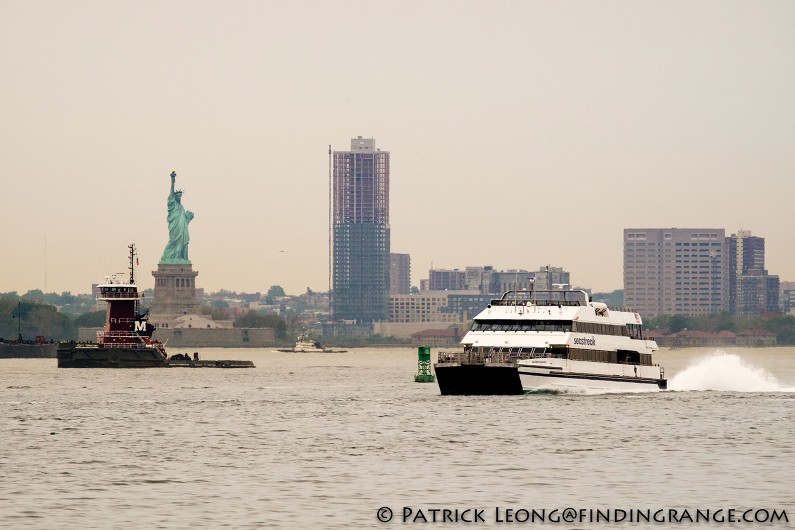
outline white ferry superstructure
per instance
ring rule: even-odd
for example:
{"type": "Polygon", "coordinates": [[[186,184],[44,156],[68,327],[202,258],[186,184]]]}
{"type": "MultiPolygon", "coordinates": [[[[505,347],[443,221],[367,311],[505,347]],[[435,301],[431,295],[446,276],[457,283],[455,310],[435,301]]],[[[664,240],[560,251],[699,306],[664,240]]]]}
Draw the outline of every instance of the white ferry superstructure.
{"type": "Polygon", "coordinates": [[[434,366],[442,395],[479,395],[518,394],[539,390],[590,391],[627,391],[658,390],[667,388],[663,367],[652,363],[652,354],[658,349],[656,343],[643,337],[641,317],[634,311],[608,308],[604,303],[592,302],[586,292],[578,290],[553,290],[549,291],[509,291],[476,316],[470,329],[462,340],[463,352],[440,352],[438,361],[434,366]]]}

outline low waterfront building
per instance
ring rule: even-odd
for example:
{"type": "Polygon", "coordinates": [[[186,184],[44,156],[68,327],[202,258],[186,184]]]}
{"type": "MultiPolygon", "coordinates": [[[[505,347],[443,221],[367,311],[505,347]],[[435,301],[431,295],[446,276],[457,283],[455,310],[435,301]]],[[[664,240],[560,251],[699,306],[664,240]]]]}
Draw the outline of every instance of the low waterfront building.
{"type": "Polygon", "coordinates": [[[396,323],[437,322],[454,323],[465,323],[465,315],[446,311],[448,304],[448,292],[440,292],[430,291],[414,295],[396,295],[390,296],[390,314],[389,322],[396,323]]]}
{"type": "Polygon", "coordinates": [[[412,345],[417,346],[424,345],[434,347],[453,347],[458,346],[464,334],[463,330],[456,328],[450,329],[427,329],[411,334],[411,341],[412,345]]]}
{"type": "Polygon", "coordinates": [[[655,340],[660,347],[678,348],[695,347],[721,347],[730,346],[757,347],[774,346],[778,343],[775,333],[762,329],[748,329],[736,333],[726,330],[711,332],[687,329],[674,333],[667,334],[658,330],[644,331],[644,335],[647,339],[655,340]]]}

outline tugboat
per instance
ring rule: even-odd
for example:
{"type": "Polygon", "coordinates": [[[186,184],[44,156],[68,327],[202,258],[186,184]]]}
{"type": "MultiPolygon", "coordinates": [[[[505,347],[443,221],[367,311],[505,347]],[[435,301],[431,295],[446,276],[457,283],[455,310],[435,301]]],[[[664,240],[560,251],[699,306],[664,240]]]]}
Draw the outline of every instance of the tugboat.
{"type": "Polygon", "coordinates": [[[59,368],[136,368],[159,367],[199,367],[244,368],[255,367],[252,361],[213,360],[199,360],[197,352],[192,359],[188,354],[178,354],[169,358],[163,343],[152,338],[154,326],[147,321],[147,315],[139,313],[139,303],[144,294],[138,292],[134,276],[135,245],[130,244],[129,249],[129,278],[125,279],[123,274],[117,274],[106,277],[105,283],[98,285],[99,293],[96,300],[107,302],[107,313],[104,330],[97,332],[97,342],[83,342],[67,341],[59,343],[56,355],[59,368]]]}
{"type": "Polygon", "coordinates": [[[336,350],[323,347],[320,342],[312,340],[308,336],[301,334],[298,338],[293,348],[278,349],[279,352],[292,353],[344,353],[348,350],[336,350]]]}

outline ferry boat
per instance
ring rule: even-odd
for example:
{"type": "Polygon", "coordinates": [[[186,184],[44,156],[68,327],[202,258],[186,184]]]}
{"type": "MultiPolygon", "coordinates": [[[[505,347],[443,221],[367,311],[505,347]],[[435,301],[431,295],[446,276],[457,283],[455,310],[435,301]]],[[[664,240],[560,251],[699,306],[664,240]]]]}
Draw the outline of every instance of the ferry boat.
{"type": "Polygon", "coordinates": [[[255,367],[252,361],[199,360],[197,352],[192,359],[188,354],[177,354],[171,357],[167,355],[164,344],[152,338],[154,326],[147,321],[147,315],[139,313],[139,303],[144,294],[137,290],[134,277],[134,259],[136,254],[134,245],[129,245],[129,279],[125,278],[123,274],[117,274],[106,277],[104,283],[98,285],[99,293],[96,300],[107,302],[107,314],[104,330],[97,332],[97,342],[83,342],[67,341],[59,343],[56,352],[58,368],[134,368],[157,367],[197,367],[239,368],[255,367]]]}
{"type": "Polygon", "coordinates": [[[434,367],[442,395],[511,395],[543,390],[574,391],[638,391],[667,389],[663,368],[652,363],[652,354],[658,349],[655,341],[643,338],[642,318],[634,311],[608,308],[606,304],[591,301],[587,293],[580,290],[550,290],[546,291],[509,291],[476,316],[470,329],[462,340],[463,352],[439,352],[438,361],[434,367]]]}

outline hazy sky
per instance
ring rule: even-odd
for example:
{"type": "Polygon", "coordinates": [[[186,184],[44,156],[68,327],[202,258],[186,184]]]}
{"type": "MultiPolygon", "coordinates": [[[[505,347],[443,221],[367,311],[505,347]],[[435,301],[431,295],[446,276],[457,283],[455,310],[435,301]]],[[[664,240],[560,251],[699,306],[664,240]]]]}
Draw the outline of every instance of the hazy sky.
{"type": "Polygon", "coordinates": [[[176,169],[185,207],[192,211],[190,257],[205,290],[265,291],[275,283],[291,294],[328,288],[328,145],[347,151],[353,136],[375,137],[378,147],[391,152],[391,252],[411,253],[414,286],[430,269],[489,264],[502,269],[559,265],[570,271],[573,283],[599,290],[622,288],[622,231],[624,227],[724,227],[728,234],[743,228],[767,239],[766,267],[783,280],[795,280],[795,247],[792,234],[795,166],[795,2],[789,1],[415,1],[72,1],[0,0],[0,177],[2,181],[0,291],[46,290],[85,293],[108,273],[126,270],[127,243],[138,244],[141,284],[148,288],[167,240],[166,207],[170,172],[176,169]]]}

